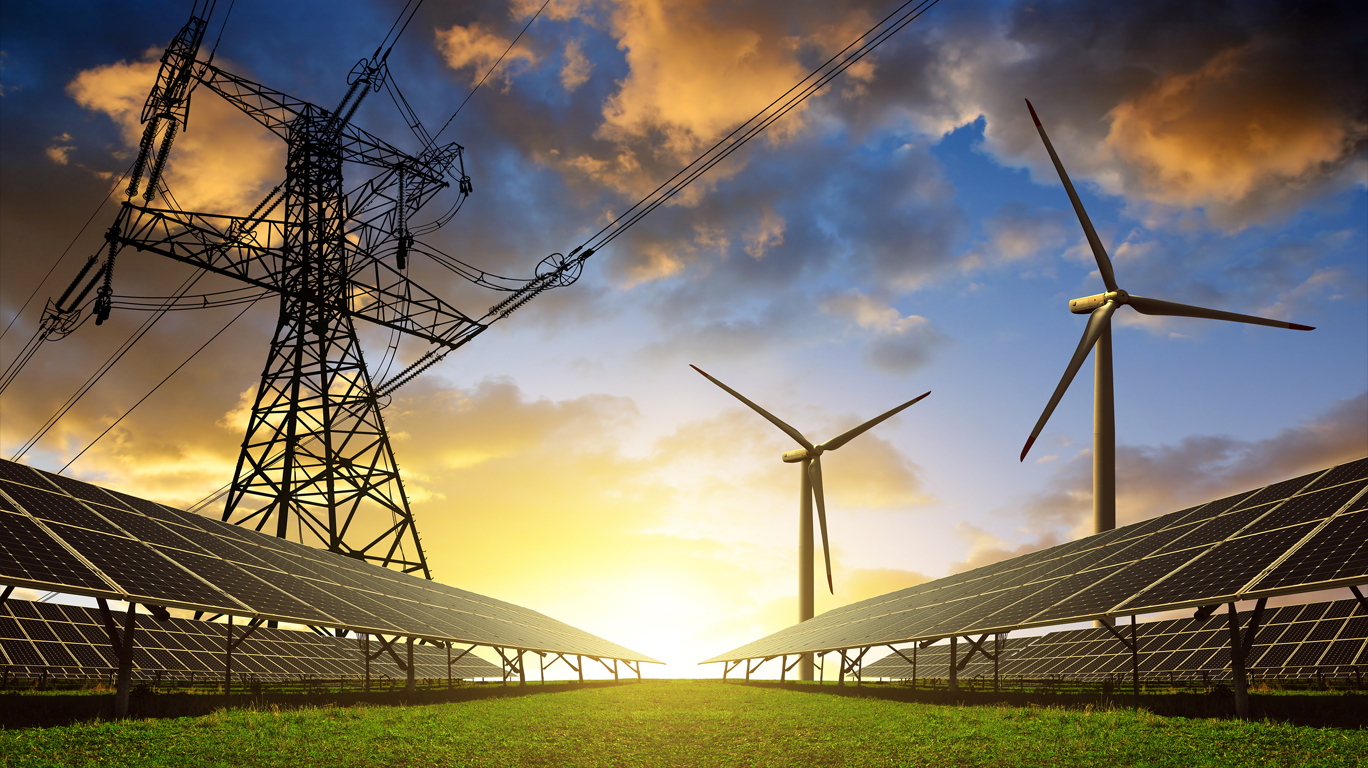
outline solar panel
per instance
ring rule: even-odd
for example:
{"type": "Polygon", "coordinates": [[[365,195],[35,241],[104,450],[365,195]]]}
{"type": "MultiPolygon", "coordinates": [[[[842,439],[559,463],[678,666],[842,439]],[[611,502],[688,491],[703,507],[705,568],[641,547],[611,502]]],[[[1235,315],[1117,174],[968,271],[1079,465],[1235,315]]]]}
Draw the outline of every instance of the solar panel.
{"type": "Polygon", "coordinates": [[[111,597],[117,595],[112,586],[66,549],[35,521],[26,516],[0,510],[0,583],[48,591],[58,588],[74,588],[85,594],[111,597]]]}
{"type": "Polygon", "coordinates": [[[1187,607],[1362,583],[1368,575],[1367,516],[1357,516],[1368,488],[1368,459],[1308,474],[1072,542],[833,610],[813,619],[712,658],[707,663],[983,633],[1187,607]]]}
{"type": "MultiPolygon", "coordinates": [[[[102,678],[118,667],[97,609],[10,600],[0,612],[0,662],[11,667],[11,675],[27,674],[63,678],[102,678]]],[[[233,651],[233,669],[266,680],[296,680],[304,676],[331,679],[362,679],[366,671],[361,652],[365,641],[321,636],[308,632],[259,627],[233,651]]],[[[136,632],[135,679],[221,679],[225,665],[226,624],[174,619],[148,622],[136,632]]],[[[447,649],[417,644],[414,649],[415,673],[418,678],[446,679],[447,649]]],[[[451,652],[459,660],[452,668],[452,678],[501,678],[503,669],[469,653],[461,658],[462,648],[451,652]]],[[[371,678],[403,680],[406,675],[386,653],[371,661],[371,678]]],[[[123,626],[123,612],[110,612],[117,626],[123,626]]],[[[401,659],[406,651],[396,647],[401,659]]]]}
{"type": "MultiPolygon", "coordinates": [[[[1368,617],[1355,599],[1308,605],[1304,616],[1298,616],[1303,606],[1267,610],[1246,664],[1253,677],[1278,678],[1350,674],[1355,664],[1368,664],[1365,648],[1368,643],[1368,617]],[[1358,617],[1346,617],[1355,610],[1358,617]]],[[[1176,619],[1138,624],[1140,678],[1152,680],[1186,680],[1204,677],[1222,679],[1231,676],[1227,616],[1219,612],[1200,622],[1192,619],[1176,619]]],[[[1130,651],[1103,627],[1049,633],[1005,658],[999,672],[1004,676],[1028,678],[1062,677],[1085,680],[1130,672],[1130,651]]],[[[1241,626],[1246,626],[1252,612],[1238,613],[1241,626]]],[[[1123,634],[1129,636],[1129,627],[1119,627],[1123,634]]]]}
{"type": "Polygon", "coordinates": [[[528,609],[130,496],[0,459],[0,583],[163,606],[347,629],[359,633],[414,636],[427,639],[632,661],[660,662],[528,609]]]}
{"type": "Polygon", "coordinates": [[[1292,556],[1273,569],[1252,587],[1252,592],[1274,591],[1289,585],[1297,586],[1339,582],[1349,578],[1359,583],[1368,582],[1368,512],[1362,511],[1336,518],[1318,532],[1292,556]]]}

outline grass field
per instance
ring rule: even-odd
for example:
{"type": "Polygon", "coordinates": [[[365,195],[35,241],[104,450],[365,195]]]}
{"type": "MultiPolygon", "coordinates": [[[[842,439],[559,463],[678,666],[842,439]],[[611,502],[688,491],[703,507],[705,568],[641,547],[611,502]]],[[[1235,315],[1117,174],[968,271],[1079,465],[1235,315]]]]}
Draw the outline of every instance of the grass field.
{"type": "MultiPolygon", "coordinates": [[[[530,695],[493,695],[460,702],[398,706],[258,707],[223,709],[198,717],[83,722],[57,727],[0,730],[0,764],[7,766],[515,766],[1090,766],[1368,766],[1368,730],[1298,726],[1292,724],[1156,716],[1144,710],[1013,706],[956,706],[894,700],[874,695],[840,696],[816,690],[702,681],[667,680],[579,687],[549,685],[530,695]]],[[[1361,706],[1361,697],[1343,697],[1346,705],[1361,706]]],[[[24,699],[9,696],[6,707],[24,699]]]]}

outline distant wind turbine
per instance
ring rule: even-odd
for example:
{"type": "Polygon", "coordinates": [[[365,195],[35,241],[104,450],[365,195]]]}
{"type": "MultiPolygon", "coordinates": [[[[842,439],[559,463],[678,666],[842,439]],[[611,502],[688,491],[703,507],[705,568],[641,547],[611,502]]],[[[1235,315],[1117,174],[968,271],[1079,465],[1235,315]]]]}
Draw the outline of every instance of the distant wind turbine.
{"type": "Polygon", "coordinates": [[[1094,451],[1094,483],[1093,492],[1095,531],[1100,532],[1115,528],[1115,420],[1110,323],[1112,315],[1124,304],[1143,314],[1159,316],[1176,316],[1223,320],[1305,331],[1315,330],[1309,326],[1163,301],[1129,294],[1118,287],[1111,263],[1067,174],[1031,104],[1027,99],[1028,109],[1076,212],[1095,258],[1106,289],[1106,293],[1070,300],[1070,312],[1090,315],[1082,338],[1060,382],[1027,440],[1020,457],[1022,462],[1090,351],[1095,347],[1094,451]]]}
{"type": "MultiPolygon", "coordinates": [[[[836,450],[873,427],[928,396],[929,391],[828,441],[815,445],[795,429],[696,366],[690,365],[693,369],[768,420],[800,445],[800,449],[783,453],[782,460],[786,463],[801,463],[799,541],[799,623],[806,621],[814,617],[814,548],[812,519],[813,499],[815,498],[829,590],[834,594],[830,561],[820,457],[824,452],[836,450]]],[[[813,680],[811,654],[803,654],[799,674],[799,680],[813,680]]]]}

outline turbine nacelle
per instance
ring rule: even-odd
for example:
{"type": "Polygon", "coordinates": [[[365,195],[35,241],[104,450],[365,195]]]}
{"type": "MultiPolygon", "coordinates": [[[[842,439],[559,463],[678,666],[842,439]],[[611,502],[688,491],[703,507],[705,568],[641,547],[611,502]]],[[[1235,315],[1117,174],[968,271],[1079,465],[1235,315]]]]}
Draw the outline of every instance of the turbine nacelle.
{"type": "Polygon", "coordinates": [[[810,451],[806,448],[802,448],[795,450],[786,452],[782,454],[782,460],[786,463],[797,463],[820,456],[821,452],[820,446],[810,451]]]}
{"type": "Polygon", "coordinates": [[[1118,305],[1127,303],[1130,297],[1124,290],[1117,290],[1091,296],[1074,299],[1069,302],[1069,310],[1075,314],[1089,314],[1109,301],[1113,301],[1118,305]]]}

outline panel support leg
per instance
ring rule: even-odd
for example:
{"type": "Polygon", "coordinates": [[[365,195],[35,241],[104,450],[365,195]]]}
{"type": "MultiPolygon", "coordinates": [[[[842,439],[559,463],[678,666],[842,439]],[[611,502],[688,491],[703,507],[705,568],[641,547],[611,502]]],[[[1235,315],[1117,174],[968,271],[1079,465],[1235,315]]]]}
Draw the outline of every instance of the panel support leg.
{"type": "Polygon", "coordinates": [[[1137,615],[1133,614],[1131,625],[1131,645],[1133,694],[1136,700],[1137,708],[1139,704],[1140,689],[1138,668],[1139,664],[1138,648],[1137,629],[1136,624],[1138,619],[1137,615]]]}
{"type": "Polygon", "coordinates": [[[994,664],[994,692],[999,694],[1000,688],[999,664],[1001,653],[1001,633],[995,635],[993,660],[994,664]]]}
{"type": "Polygon", "coordinates": [[[950,655],[948,679],[948,691],[953,694],[958,692],[958,682],[957,678],[958,666],[958,637],[953,635],[950,639],[950,655]]]}
{"type": "Polygon", "coordinates": [[[1248,626],[1242,635],[1235,602],[1228,603],[1228,621],[1231,643],[1232,688],[1234,693],[1236,716],[1241,719],[1248,719],[1249,715],[1248,680],[1246,670],[1246,662],[1259,626],[1266,603],[1266,598],[1261,598],[1256,604],[1248,626]]]}
{"type": "Polygon", "coordinates": [[[406,681],[405,692],[411,694],[415,692],[416,688],[414,663],[413,648],[413,637],[408,637],[406,644],[407,655],[406,674],[406,681]]]}
{"type": "Polygon", "coordinates": [[[136,618],[136,604],[129,602],[127,611],[122,646],[122,651],[119,655],[119,663],[114,710],[114,719],[125,719],[128,715],[131,680],[131,672],[133,663],[134,637],[136,618]]]}
{"type": "Polygon", "coordinates": [[[231,695],[232,675],[232,652],[234,645],[232,628],[233,618],[231,615],[227,617],[225,649],[225,673],[224,692],[225,696],[231,695]]]}

